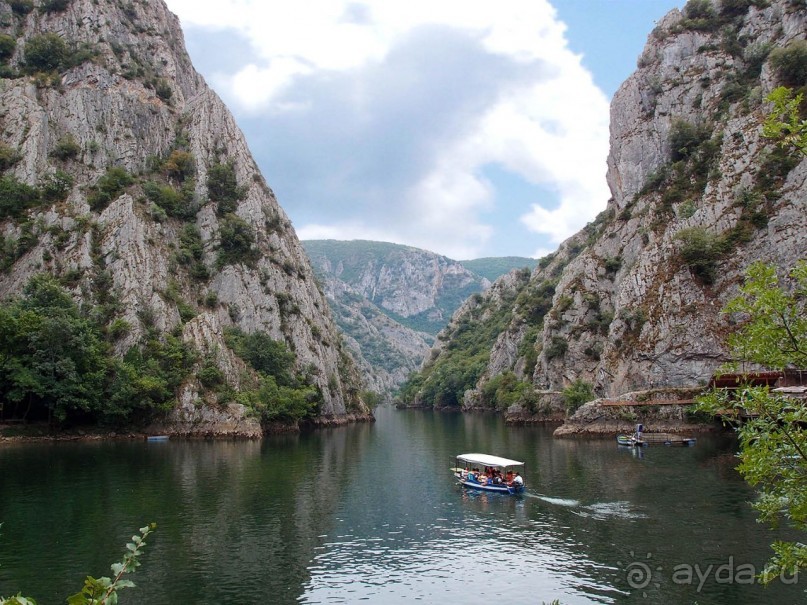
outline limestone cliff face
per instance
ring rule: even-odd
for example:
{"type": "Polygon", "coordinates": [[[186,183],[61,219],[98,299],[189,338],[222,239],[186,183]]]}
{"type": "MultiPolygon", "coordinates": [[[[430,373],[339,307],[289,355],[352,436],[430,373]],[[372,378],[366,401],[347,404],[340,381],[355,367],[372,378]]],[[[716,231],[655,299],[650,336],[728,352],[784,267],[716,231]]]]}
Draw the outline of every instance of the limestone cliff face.
{"type": "MultiPolygon", "coordinates": [[[[509,299],[496,316],[510,316],[508,327],[498,334],[475,390],[466,393],[466,406],[478,402],[486,384],[495,376],[510,371],[537,390],[560,390],[579,377],[593,384],[600,395],[609,396],[643,387],[692,386],[704,383],[727,356],[724,341],[730,321],[720,310],[734,294],[747,266],[757,260],[773,263],[784,271],[807,253],[807,159],[779,148],[761,136],[761,123],[770,108],[764,97],[786,79],[774,57],[798,46],[807,34],[807,11],[802,3],[778,0],[767,3],[712,3],[704,16],[672,10],[650,35],[635,72],[618,90],[611,105],[611,142],[607,178],[613,197],[597,220],[563,244],[555,254],[543,260],[519,293],[515,304],[509,299]]],[[[469,310],[459,313],[440,337],[446,341],[464,323],[475,320],[469,310]]],[[[498,290],[494,287],[483,296],[482,305],[498,290]]]]}
{"type": "MultiPolygon", "coordinates": [[[[36,6],[28,13],[0,1],[1,32],[16,40],[16,49],[7,62],[7,74],[30,63],[33,52],[27,42],[54,33],[63,40],[74,64],[0,80],[0,140],[19,157],[7,173],[34,187],[55,174],[68,174],[72,181],[64,198],[1,222],[0,231],[6,244],[5,270],[0,276],[0,297],[18,293],[33,273],[45,271],[70,279],[77,299],[93,300],[100,288],[118,297],[116,317],[127,321],[132,330],[116,344],[121,353],[141,338],[145,320],[164,331],[181,330],[183,338],[215,357],[230,384],[237,388],[245,368],[223,343],[222,329],[234,325],[249,333],[260,330],[286,343],[295,354],[297,370],[306,370],[323,394],[322,415],[368,414],[358,395],[361,386],[357,368],[341,350],[340,338],[305,254],[285,214],[262,177],[230,112],[194,69],[185,49],[179,22],[161,1],[70,0],[61,11],[36,6]],[[154,170],[154,158],[166,158],[179,149],[191,160],[171,183],[182,181],[182,197],[193,210],[180,219],[153,202],[154,192],[146,191],[154,170]],[[133,177],[130,185],[112,190],[103,204],[96,197],[110,168],[120,168],[133,177]],[[233,244],[221,235],[239,229],[252,246],[241,259],[221,255],[233,244]],[[226,195],[211,190],[212,171],[233,178],[228,213],[222,211],[226,195]],[[196,228],[200,241],[190,255],[186,238],[188,224],[196,228]]],[[[177,415],[193,416],[201,405],[201,387],[193,379],[182,389],[177,415]]]]}
{"type": "Polygon", "coordinates": [[[367,385],[377,393],[387,393],[404,381],[409,373],[419,368],[428,354],[436,334],[448,321],[461,302],[473,293],[478,293],[490,286],[490,281],[465,268],[461,263],[425,250],[385,242],[318,240],[303,242],[335,315],[361,368],[367,385]]]}

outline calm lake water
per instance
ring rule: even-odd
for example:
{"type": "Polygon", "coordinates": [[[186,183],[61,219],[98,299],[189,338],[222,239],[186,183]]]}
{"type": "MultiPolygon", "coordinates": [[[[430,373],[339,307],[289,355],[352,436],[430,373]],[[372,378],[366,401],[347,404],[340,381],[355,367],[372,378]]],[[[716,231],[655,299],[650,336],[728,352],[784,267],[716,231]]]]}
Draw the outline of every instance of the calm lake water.
{"type": "Polygon", "coordinates": [[[805,602],[806,579],[765,589],[749,584],[751,568],[759,571],[777,534],[757,523],[748,502],[754,496],[734,470],[734,443],[727,439],[700,437],[695,448],[649,447],[639,455],[608,440],[554,440],[548,427],[506,427],[498,417],[379,409],[375,423],[252,442],[143,442],[0,445],[0,596],[22,591],[43,605],[56,604],[79,589],[85,575],[109,575],[109,564],[120,559],[126,542],[136,528],[154,520],[159,525],[132,580],[138,587],[121,592],[121,603],[176,604],[209,603],[488,603],[494,600],[541,605],[558,598],[562,603],[723,603],[732,605],[805,602]],[[521,497],[471,493],[453,484],[449,471],[453,454],[477,451],[526,460],[527,494],[521,497]]]}

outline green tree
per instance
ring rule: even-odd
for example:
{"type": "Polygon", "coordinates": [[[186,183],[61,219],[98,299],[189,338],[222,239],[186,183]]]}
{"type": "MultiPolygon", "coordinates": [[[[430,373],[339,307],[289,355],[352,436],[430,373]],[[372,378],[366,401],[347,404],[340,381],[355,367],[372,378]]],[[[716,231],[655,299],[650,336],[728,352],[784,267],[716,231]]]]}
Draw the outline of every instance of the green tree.
{"type": "Polygon", "coordinates": [[[570,416],[582,405],[595,399],[595,395],[591,384],[581,379],[576,379],[572,384],[564,389],[562,393],[567,412],[570,416]]]}
{"type": "MultiPolygon", "coordinates": [[[[728,409],[741,410],[752,415],[750,420],[738,426],[741,450],[738,470],[751,485],[758,488],[759,496],[753,506],[759,511],[761,521],[776,525],[783,519],[798,530],[807,530],[807,410],[801,402],[771,391],[767,386],[757,387],[740,385],[735,391],[715,390],[700,398],[698,408],[713,413],[728,409]]],[[[739,328],[728,337],[728,345],[735,362],[726,368],[734,371],[740,362],[772,370],[807,369],[807,260],[800,260],[790,274],[791,282],[787,288],[780,284],[775,267],[758,262],[750,266],[739,296],[730,301],[724,311],[740,322],[739,328]]],[[[807,568],[807,547],[804,543],[778,541],[773,544],[774,555],[761,575],[761,580],[767,584],[781,574],[807,568]]]]}
{"type": "Polygon", "coordinates": [[[70,411],[93,411],[99,408],[106,370],[105,346],[91,323],[80,315],[78,308],[67,293],[61,288],[53,277],[42,274],[32,278],[25,290],[25,298],[0,310],[0,331],[3,337],[0,352],[0,398],[13,403],[47,410],[49,419],[64,420],[70,411]]]}
{"type": "Polygon", "coordinates": [[[25,45],[24,52],[26,66],[32,71],[47,71],[60,69],[66,62],[70,53],[64,40],[58,35],[54,33],[46,33],[44,34],[32,36],[25,45]]]}
{"type": "Polygon", "coordinates": [[[785,87],[778,87],[768,95],[767,100],[773,104],[773,109],[766,119],[763,125],[763,135],[768,138],[774,139],[783,147],[793,147],[803,154],[807,155],[807,119],[802,119],[800,110],[803,100],[803,93],[794,96],[792,91],[785,87]]]}

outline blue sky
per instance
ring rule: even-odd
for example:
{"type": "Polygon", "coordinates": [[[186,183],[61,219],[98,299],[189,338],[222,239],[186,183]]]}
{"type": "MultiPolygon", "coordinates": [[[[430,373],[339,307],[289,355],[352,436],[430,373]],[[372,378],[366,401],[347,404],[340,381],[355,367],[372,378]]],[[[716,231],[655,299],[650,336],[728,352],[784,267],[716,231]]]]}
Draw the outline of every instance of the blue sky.
{"type": "Polygon", "coordinates": [[[302,239],[373,239],[417,246],[457,259],[512,255],[537,257],[547,253],[604,209],[609,195],[605,181],[608,140],[608,103],[618,87],[631,73],[655,21],[685,2],[674,0],[510,0],[502,4],[480,0],[300,0],[292,4],[261,0],[167,0],[168,7],[180,17],[193,64],[231,108],[261,169],[302,239]]]}

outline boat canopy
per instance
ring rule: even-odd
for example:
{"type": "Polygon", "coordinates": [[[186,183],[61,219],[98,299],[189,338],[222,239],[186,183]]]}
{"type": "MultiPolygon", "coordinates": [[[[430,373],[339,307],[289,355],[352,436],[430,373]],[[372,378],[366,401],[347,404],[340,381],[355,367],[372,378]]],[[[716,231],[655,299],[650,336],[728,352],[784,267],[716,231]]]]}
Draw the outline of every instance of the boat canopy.
{"type": "Polygon", "coordinates": [[[476,453],[469,453],[456,456],[457,459],[467,462],[478,464],[484,466],[498,467],[519,466],[525,465],[523,464],[525,463],[491,455],[476,453]]]}

